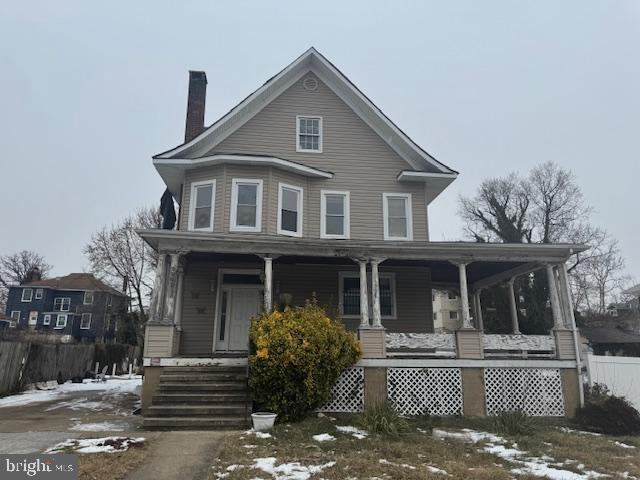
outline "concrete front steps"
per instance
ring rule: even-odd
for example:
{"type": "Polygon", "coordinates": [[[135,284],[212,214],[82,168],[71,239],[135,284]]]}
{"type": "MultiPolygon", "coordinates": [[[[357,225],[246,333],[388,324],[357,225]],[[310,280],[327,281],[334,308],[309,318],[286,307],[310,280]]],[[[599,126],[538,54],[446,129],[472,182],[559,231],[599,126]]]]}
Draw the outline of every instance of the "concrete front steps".
{"type": "Polygon", "coordinates": [[[204,367],[166,367],[160,377],[159,386],[145,415],[143,422],[144,428],[177,430],[182,429],[202,430],[209,429],[241,429],[249,427],[251,408],[248,391],[246,367],[224,366],[206,366],[204,367]]]}

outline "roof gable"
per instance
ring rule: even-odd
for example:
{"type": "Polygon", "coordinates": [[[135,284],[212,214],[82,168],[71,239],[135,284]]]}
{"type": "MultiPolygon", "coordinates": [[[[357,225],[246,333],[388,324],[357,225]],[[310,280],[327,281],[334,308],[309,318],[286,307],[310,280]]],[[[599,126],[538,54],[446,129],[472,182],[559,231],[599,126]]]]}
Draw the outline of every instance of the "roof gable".
{"type": "Polygon", "coordinates": [[[250,95],[217,121],[192,140],[170,150],[157,155],[153,159],[199,158],[212,150],[218,145],[306,74],[311,71],[343,101],[401,157],[415,170],[452,175],[454,179],[457,172],[444,165],[418,146],[377,107],[341,72],[314,48],[312,47],[250,95]]]}
{"type": "Polygon", "coordinates": [[[93,275],[89,273],[72,273],[66,276],[47,279],[39,280],[20,285],[20,287],[41,287],[62,290],[73,290],[104,291],[116,295],[125,296],[125,295],[97,278],[93,275]]]}

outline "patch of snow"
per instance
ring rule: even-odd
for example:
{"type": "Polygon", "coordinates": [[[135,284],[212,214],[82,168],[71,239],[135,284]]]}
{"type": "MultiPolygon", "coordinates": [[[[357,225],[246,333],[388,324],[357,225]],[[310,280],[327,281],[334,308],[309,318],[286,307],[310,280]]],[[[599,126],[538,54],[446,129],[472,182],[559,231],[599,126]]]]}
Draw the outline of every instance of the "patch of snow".
{"type": "Polygon", "coordinates": [[[559,430],[565,433],[571,433],[580,435],[601,436],[603,434],[592,432],[576,430],[565,427],[559,427],[559,430]]]}
{"type": "Polygon", "coordinates": [[[255,458],[252,468],[259,469],[271,475],[276,480],[307,480],[313,475],[321,472],[325,469],[334,466],[336,462],[330,462],[320,465],[316,465],[304,466],[297,462],[289,463],[284,463],[276,466],[276,457],[267,457],[263,458],[255,458]]]}
{"type": "Polygon", "coordinates": [[[412,470],[416,470],[418,468],[414,466],[407,464],[400,464],[388,461],[389,460],[383,459],[379,459],[379,463],[381,464],[393,466],[398,467],[407,468],[412,470]]]}
{"type": "Polygon", "coordinates": [[[115,453],[127,451],[130,446],[144,443],[145,439],[144,437],[133,438],[129,437],[104,437],[106,438],[84,439],[68,439],[67,441],[59,443],[48,449],[44,453],[49,454],[60,453],[64,453],[70,450],[76,453],[115,453]]]}
{"type": "Polygon", "coordinates": [[[503,438],[487,432],[476,431],[468,429],[464,429],[460,432],[455,432],[438,429],[432,429],[432,438],[441,440],[450,439],[461,441],[468,443],[478,443],[482,441],[485,441],[497,443],[504,443],[507,441],[503,438]]]}
{"type": "Polygon", "coordinates": [[[249,449],[253,449],[258,447],[257,445],[249,444],[245,445],[243,445],[243,448],[249,449]]]}
{"type": "Polygon", "coordinates": [[[626,444],[622,442],[616,441],[612,442],[617,446],[627,449],[635,449],[636,447],[632,445],[626,444]]]}
{"type": "Polygon", "coordinates": [[[335,437],[327,433],[322,433],[324,434],[313,435],[312,439],[318,442],[335,441],[336,439],[335,437]]]}
{"type": "Polygon", "coordinates": [[[64,402],[60,402],[44,410],[47,411],[53,411],[62,408],[66,408],[75,411],[83,410],[98,411],[106,410],[110,407],[109,403],[98,401],[88,401],[87,396],[82,398],[76,399],[69,401],[64,402]]]}
{"type": "Polygon", "coordinates": [[[361,429],[351,426],[340,426],[336,425],[336,430],[342,433],[345,433],[350,434],[357,439],[363,439],[367,437],[369,433],[361,429]]]}
{"type": "Polygon", "coordinates": [[[444,470],[430,465],[426,465],[427,470],[431,473],[446,475],[450,475],[444,470]]]}
{"type": "Polygon", "coordinates": [[[238,469],[244,468],[244,465],[236,464],[232,464],[227,467],[226,470],[230,472],[234,471],[238,469]]]}
{"type": "Polygon", "coordinates": [[[257,431],[253,429],[244,432],[245,435],[253,435],[257,438],[261,439],[272,438],[272,436],[270,433],[266,432],[257,431]]]}
{"type": "Polygon", "coordinates": [[[129,379],[125,377],[115,377],[105,382],[93,382],[87,379],[82,383],[75,383],[69,382],[46,389],[36,389],[0,398],[0,407],[22,406],[27,404],[54,401],[66,394],[77,392],[100,391],[106,394],[129,393],[137,393],[142,384],[142,375],[136,375],[129,379]]]}
{"type": "Polygon", "coordinates": [[[86,424],[78,423],[70,428],[70,430],[77,431],[122,431],[126,430],[126,424],[122,424],[105,421],[106,422],[94,423],[90,423],[86,424]]]}

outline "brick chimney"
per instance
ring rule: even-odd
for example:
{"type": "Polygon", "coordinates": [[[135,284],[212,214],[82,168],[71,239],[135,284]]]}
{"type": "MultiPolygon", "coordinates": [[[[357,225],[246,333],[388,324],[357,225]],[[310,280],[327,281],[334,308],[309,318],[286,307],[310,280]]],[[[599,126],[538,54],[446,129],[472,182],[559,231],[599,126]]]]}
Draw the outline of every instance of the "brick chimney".
{"type": "Polygon", "coordinates": [[[205,71],[189,71],[189,83],[187,109],[185,132],[185,142],[192,140],[204,130],[205,103],[206,97],[207,79],[205,71]]]}

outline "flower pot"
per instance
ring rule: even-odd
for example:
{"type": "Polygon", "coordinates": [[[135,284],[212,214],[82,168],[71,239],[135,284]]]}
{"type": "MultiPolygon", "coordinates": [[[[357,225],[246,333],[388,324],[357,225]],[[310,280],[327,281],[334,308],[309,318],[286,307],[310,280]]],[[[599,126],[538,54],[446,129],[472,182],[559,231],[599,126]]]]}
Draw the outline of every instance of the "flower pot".
{"type": "Polygon", "coordinates": [[[254,430],[259,431],[266,431],[272,429],[276,420],[277,414],[268,412],[257,412],[251,414],[253,425],[254,430]]]}

